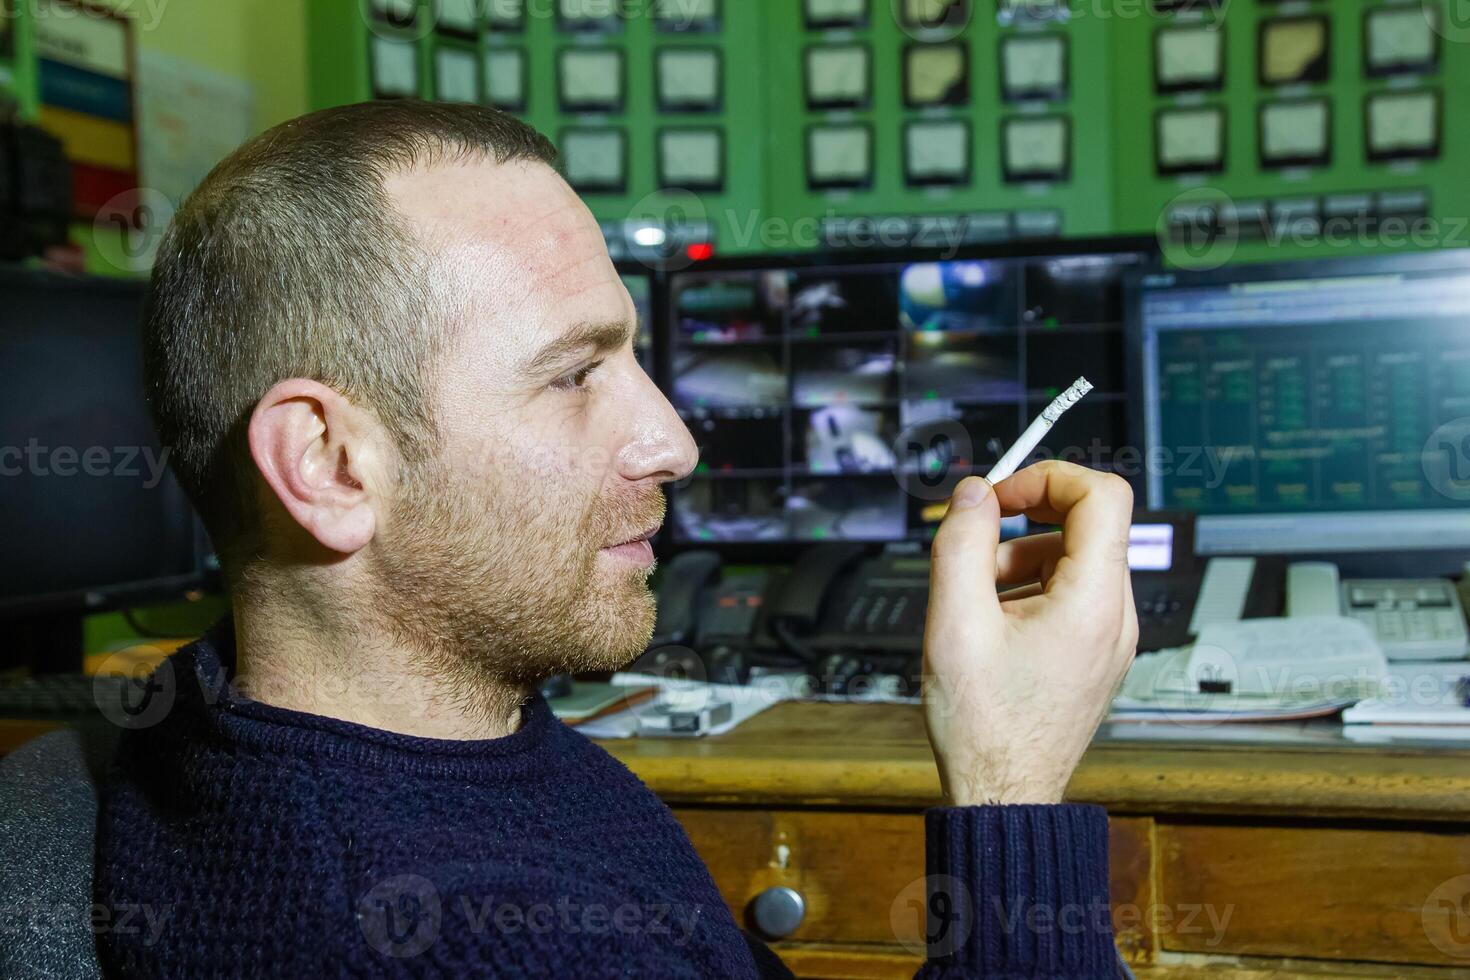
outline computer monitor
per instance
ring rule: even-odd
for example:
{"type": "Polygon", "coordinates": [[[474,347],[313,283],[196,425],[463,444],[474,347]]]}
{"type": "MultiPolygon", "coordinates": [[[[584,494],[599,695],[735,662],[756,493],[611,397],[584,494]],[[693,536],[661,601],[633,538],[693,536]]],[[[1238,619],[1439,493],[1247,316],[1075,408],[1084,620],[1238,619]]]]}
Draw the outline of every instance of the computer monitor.
{"type": "Polygon", "coordinates": [[[1073,447],[1079,460],[1107,468],[1111,448],[1122,444],[1124,424],[1122,279],[1124,271],[1154,262],[1148,245],[1137,240],[1016,244],[941,256],[931,252],[773,257],[703,263],[668,276],[662,329],[667,332],[668,393],[701,448],[698,469],[671,491],[670,536],[676,546],[704,545],[738,551],[825,541],[925,542],[936,531],[935,507],[964,475],[985,472],[1041,408],[1080,374],[1094,381],[1099,390],[1071,411],[1048,440],[1048,451],[1073,447]]]}
{"type": "Polygon", "coordinates": [[[1313,554],[1426,552],[1470,548],[1470,250],[1139,274],[1129,280],[1129,337],[1138,378],[1143,480],[1148,507],[1196,511],[1199,553],[1313,554]]]}
{"type": "Polygon", "coordinates": [[[11,629],[19,619],[51,618],[73,631],[81,613],[149,599],[176,597],[203,582],[204,541],[191,507],[167,468],[167,455],[157,440],[145,400],[140,329],[145,287],[137,282],[78,278],[28,271],[0,271],[0,568],[0,615],[11,629]]]}

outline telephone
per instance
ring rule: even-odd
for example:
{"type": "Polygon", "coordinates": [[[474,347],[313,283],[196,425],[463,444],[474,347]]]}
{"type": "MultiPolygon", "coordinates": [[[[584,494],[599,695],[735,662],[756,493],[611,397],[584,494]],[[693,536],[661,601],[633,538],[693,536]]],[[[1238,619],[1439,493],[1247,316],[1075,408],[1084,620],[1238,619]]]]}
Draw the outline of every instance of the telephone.
{"type": "Polygon", "coordinates": [[[672,657],[671,648],[688,648],[700,657],[711,681],[744,682],[752,668],[803,670],[830,681],[834,693],[844,693],[847,678],[880,674],[906,676],[917,671],[928,592],[928,561],[920,552],[880,551],[873,545],[847,542],[820,544],[807,549],[788,570],[723,565],[714,551],[687,551],[672,558],[661,571],[655,634],[648,652],[633,669],[657,670],[672,657]]]}
{"type": "MultiPolygon", "coordinates": [[[[809,667],[835,656],[856,657],[898,671],[901,664],[920,657],[929,583],[929,561],[918,546],[878,546],[864,543],[838,542],[813,545],[786,571],[746,566],[725,567],[716,551],[687,551],[674,556],[661,570],[657,620],[652,648],[675,645],[690,648],[716,665],[738,662],[776,667],[809,667]]],[[[1277,614],[1283,565],[1267,559],[1216,558],[1204,565],[1194,555],[1193,515],[1186,512],[1145,512],[1136,517],[1130,537],[1129,558],[1140,625],[1140,651],[1184,645],[1206,624],[1277,614]]]]}
{"type": "Polygon", "coordinates": [[[805,552],[791,570],[767,609],[767,624],[772,636],[790,652],[858,652],[902,655],[920,653],[929,585],[929,562],[922,554],[887,553],[873,555],[870,548],[857,543],[820,545],[805,552]]]}
{"type": "Polygon", "coordinates": [[[1337,566],[1326,562],[1297,562],[1287,568],[1286,616],[1339,615],[1359,620],[1374,633],[1388,660],[1409,661],[1461,659],[1470,651],[1470,637],[1463,608],[1453,583],[1446,579],[1353,579],[1340,581],[1337,566]]]}

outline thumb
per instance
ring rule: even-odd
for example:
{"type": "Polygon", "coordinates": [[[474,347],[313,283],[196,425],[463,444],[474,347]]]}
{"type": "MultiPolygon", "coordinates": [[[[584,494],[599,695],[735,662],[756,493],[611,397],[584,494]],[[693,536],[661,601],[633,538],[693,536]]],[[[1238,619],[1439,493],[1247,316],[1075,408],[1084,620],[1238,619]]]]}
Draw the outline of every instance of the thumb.
{"type": "Polygon", "coordinates": [[[931,623],[953,622],[977,616],[1002,615],[997,589],[997,554],[1000,530],[1000,508],[991,484],[979,477],[968,477],[957,485],[947,512],[933,542],[931,552],[931,584],[928,615],[931,623]]]}

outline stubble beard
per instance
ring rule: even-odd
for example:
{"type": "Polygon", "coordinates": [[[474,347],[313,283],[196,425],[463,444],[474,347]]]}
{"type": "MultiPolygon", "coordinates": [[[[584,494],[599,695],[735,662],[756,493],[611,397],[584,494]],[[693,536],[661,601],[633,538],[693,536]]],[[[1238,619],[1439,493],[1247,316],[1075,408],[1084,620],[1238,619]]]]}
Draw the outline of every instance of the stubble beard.
{"type": "Polygon", "coordinates": [[[464,482],[440,464],[423,465],[409,480],[372,558],[377,585],[368,615],[414,653],[418,668],[444,677],[469,705],[490,691],[525,690],[551,674],[618,670],[644,651],[654,631],[654,600],[647,583],[651,571],[598,556],[601,546],[657,522],[663,515],[663,494],[631,500],[580,502],[580,513],[554,498],[512,493],[493,494],[464,482]]]}

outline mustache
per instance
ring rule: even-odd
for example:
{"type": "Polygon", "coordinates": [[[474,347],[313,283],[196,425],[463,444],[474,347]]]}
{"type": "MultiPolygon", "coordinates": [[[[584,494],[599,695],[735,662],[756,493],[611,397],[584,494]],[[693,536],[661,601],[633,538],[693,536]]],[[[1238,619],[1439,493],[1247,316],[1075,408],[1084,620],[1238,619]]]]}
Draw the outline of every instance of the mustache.
{"type": "Polygon", "coordinates": [[[592,541],[601,542],[601,546],[626,542],[641,536],[653,528],[661,526],[666,516],[667,506],[665,495],[660,487],[650,491],[634,495],[615,498],[604,508],[599,508],[591,515],[593,522],[589,528],[587,537],[592,541]]]}

